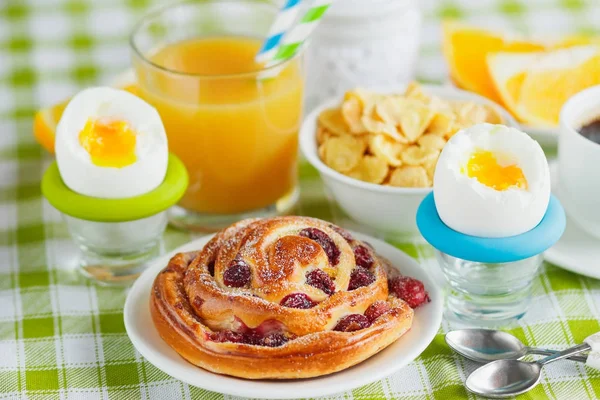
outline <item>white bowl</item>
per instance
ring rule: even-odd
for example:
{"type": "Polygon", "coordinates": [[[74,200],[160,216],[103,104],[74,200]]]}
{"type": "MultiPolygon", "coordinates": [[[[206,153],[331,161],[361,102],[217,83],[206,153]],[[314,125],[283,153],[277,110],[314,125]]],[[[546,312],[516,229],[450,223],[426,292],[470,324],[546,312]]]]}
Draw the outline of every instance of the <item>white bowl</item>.
{"type": "MultiPolygon", "coordinates": [[[[415,220],[417,208],[425,196],[430,192],[432,188],[403,188],[379,185],[357,180],[346,176],[330,168],[319,159],[316,138],[318,115],[324,110],[339,105],[341,99],[335,98],[327,101],[315,109],[305,118],[300,131],[300,147],[304,156],[319,172],[322,179],[332,195],[340,206],[348,215],[359,223],[381,232],[396,235],[417,235],[418,231],[415,220]]],[[[512,116],[499,105],[481,96],[451,87],[431,85],[422,85],[426,93],[450,100],[472,101],[477,103],[490,105],[497,108],[506,125],[519,128],[519,126],[512,116]]],[[[404,86],[380,92],[399,93],[404,92],[404,86]]]]}

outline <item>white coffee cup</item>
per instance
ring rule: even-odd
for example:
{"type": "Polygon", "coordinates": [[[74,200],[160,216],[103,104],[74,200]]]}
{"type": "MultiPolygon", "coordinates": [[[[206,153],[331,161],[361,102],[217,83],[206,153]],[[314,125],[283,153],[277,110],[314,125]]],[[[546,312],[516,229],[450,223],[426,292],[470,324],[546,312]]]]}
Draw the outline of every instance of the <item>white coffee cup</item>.
{"type": "Polygon", "coordinates": [[[558,150],[559,165],[558,169],[559,193],[561,201],[569,216],[582,228],[590,234],[600,239],[600,144],[596,143],[581,135],[578,131],[584,125],[600,117],[600,85],[584,90],[571,97],[562,108],[560,116],[560,132],[558,150]]]}

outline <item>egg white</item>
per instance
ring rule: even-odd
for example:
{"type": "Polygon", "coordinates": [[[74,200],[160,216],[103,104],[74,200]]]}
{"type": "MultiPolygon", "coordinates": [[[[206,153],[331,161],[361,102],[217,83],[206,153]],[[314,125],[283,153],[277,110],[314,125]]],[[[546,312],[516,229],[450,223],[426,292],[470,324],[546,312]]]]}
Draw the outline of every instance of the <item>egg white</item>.
{"type": "Polygon", "coordinates": [[[465,234],[481,237],[507,237],[525,233],[539,224],[546,212],[550,196],[550,176],[547,160],[541,146],[526,134],[516,129],[500,125],[480,124],[457,132],[446,144],[438,160],[435,171],[433,188],[436,207],[441,220],[452,229],[465,234]],[[471,156],[476,150],[486,150],[498,155],[499,162],[513,163],[520,167],[527,181],[527,189],[513,187],[503,191],[496,190],[481,183],[474,177],[467,176],[463,170],[471,156]]]}
{"type": "Polygon", "coordinates": [[[73,191],[88,196],[102,198],[125,198],[140,195],[153,190],[162,183],[166,175],[168,159],[168,149],[166,132],[157,110],[138,97],[126,91],[107,87],[94,87],[82,91],[73,97],[65,109],[56,129],[55,150],[58,167],[64,183],[73,191]],[[90,154],[80,144],[79,135],[89,118],[95,119],[104,118],[127,122],[136,135],[135,153],[137,161],[124,167],[103,167],[93,164],[90,154]]]}

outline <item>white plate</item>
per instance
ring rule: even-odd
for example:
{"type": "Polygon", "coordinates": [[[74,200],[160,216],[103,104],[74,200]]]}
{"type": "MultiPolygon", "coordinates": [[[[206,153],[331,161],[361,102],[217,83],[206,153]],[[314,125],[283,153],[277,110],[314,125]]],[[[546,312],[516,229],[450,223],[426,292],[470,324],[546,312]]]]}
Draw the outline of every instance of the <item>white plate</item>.
{"type": "MultiPolygon", "coordinates": [[[[597,279],[600,279],[600,269],[598,266],[598,260],[600,260],[600,241],[587,233],[575,222],[571,219],[567,212],[567,220],[566,229],[560,240],[552,247],[546,251],[544,255],[546,260],[564,269],[583,275],[597,279]]],[[[553,193],[560,199],[560,191],[558,186],[557,175],[558,166],[554,162],[550,167],[552,182],[553,193]]]]}
{"type": "Polygon", "coordinates": [[[151,265],[138,279],[131,289],[127,297],[124,310],[124,318],[126,330],[135,348],[152,364],[169,375],[186,383],[209,390],[230,395],[271,399],[311,397],[328,395],[356,388],[381,379],[392,374],[418,357],[433,340],[441,324],[443,309],[443,294],[426,272],[411,258],[396,248],[382,241],[357,233],[352,233],[358,238],[372,244],[378,253],[387,258],[404,274],[422,280],[433,301],[416,309],[413,325],[410,331],[389,347],[360,364],[340,372],[321,377],[297,380],[246,380],[212,373],[195,366],[185,361],[161,339],[152,322],[149,310],[149,301],[151,289],[155,277],[166,265],[174,253],[201,249],[212,236],[206,236],[195,240],[179,248],[170,254],[158,258],[151,265]]]}

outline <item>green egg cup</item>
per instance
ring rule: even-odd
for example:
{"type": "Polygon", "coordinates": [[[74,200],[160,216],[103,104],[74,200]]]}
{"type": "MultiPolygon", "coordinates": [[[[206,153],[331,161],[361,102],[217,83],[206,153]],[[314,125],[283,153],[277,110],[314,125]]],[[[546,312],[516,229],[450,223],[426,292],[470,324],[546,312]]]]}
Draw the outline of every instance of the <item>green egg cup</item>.
{"type": "Polygon", "coordinates": [[[49,203],[64,214],[84,220],[100,222],[120,222],[136,220],[154,215],[171,207],[179,201],[187,188],[189,178],[185,167],[179,158],[169,153],[167,172],[163,183],[155,189],[147,193],[137,196],[119,199],[108,199],[88,196],[77,193],[66,186],[61,177],[56,161],[51,164],[43,176],[41,187],[42,193],[49,203]]]}
{"type": "Polygon", "coordinates": [[[108,199],[86,196],[75,192],[66,186],[62,179],[56,162],[52,163],[43,176],[41,187],[43,194],[52,206],[61,212],[73,241],[77,244],[81,253],[80,262],[80,270],[85,276],[103,284],[127,284],[136,278],[147,266],[147,262],[161,253],[161,238],[167,224],[167,209],[176,204],[184,194],[188,185],[188,174],[182,162],[174,154],[169,154],[167,173],[162,184],[150,192],[137,196],[119,199],[108,199]]]}

